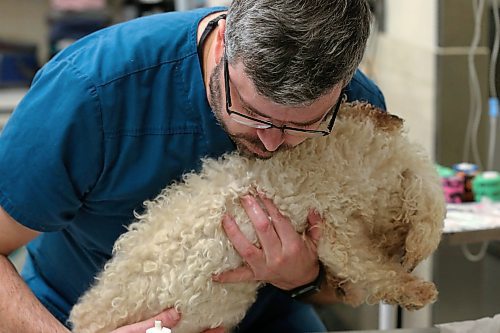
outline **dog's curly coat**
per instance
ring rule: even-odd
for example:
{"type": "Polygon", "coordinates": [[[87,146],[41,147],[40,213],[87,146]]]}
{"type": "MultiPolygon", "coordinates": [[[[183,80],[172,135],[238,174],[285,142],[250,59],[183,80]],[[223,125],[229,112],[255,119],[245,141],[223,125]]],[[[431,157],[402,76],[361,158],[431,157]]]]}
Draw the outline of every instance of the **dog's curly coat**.
{"type": "Polygon", "coordinates": [[[114,246],[114,257],[106,264],[95,285],[83,295],[69,316],[75,333],[108,332],[117,327],[144,320],[172,306],[182,313],[181,323],[172,331],[178,333],[197,333],[208,327],[222,326],[229,328],[237,324],[255,299],[260,282],[224,284],[212,282],[212,274],[239,267],[243,262],[227,238],[221,226],[222,215],[226,213],[233,215],[246,235],[257,244],[257,238],[249,220],[239,202],[240,197],[248,193],[262,192],[272,199],[283,214],[289,217],[298,232],[304,232],[308,210],[314,207],[326,221],[318,247],[319,257],[326,267],[330,283],[341,289],[344,302],[355,305],[365,302],[372,303],[382,300],[411,309],[417,309],[435,300],[437,293],[433,284],[422,280],[408,273],[435,250],[440,240],[445,212],[445,205],[438,177],[433,165],[421,148],[409,142],[400,118],[380,111],[368,105],[356,103],[343,105],[333,132],[328,136],[308,140],[296,148],[279,153],[269,160],[248,159],[233,153],[216,160],[205,159],[202,171],[185,175],[183,182],[168,187],[154,200],[146,203],[146,210],[114,246]]]}

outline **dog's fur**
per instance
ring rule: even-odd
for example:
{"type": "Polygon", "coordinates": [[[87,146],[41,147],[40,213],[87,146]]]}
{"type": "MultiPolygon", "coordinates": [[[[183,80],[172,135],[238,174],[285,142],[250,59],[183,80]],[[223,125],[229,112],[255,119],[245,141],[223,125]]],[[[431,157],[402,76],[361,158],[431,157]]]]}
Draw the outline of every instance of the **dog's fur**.
{"type": "Polygon", "coordinates": [[[181,323],[172,331],[178,333],[197,333],[208,327],[222,326],[229,328],[237,324],[256,298],[256,292],[261,282],[224,284],[212,282],[212,274],[236,268],[242,264],[241,259],[227,238],[221,226],[223,214],[228,213],[234,216],[246,236],[254,242],[258,243],[253,227],[239,202],[240,197],[248,193],[262,192],[272,199],[283,214],[289,217],[298,232],[305,232],[308,211],[315,207],[325,221],[318,247],[319,258],[325,265],[329,281],[342,290],[343,301],[349,304],[374,303],[382,300],[411,309],[417,309],[435,300],[437,292],[433,284],[422,280],[408,273],[435,250],[440,240],[445,212],[443,195],[434,166],[420,147],[409,142],[400,118],[380,111],[366,104],[344,104],[331,135],[308,140],[296,148],[279,153],[269,160],[248,159],[233,153],[216,160],[205,159],[202,172],[187,174],[182,181],[167,188],[154,200],[146,203],[146,210],[116,242],[113,257],[105,266],[96,283],[79,301],[69,316],[75,333],[108,332],[117,327],[144,320],[170,307],[176,307],[182,314],[181,323]]]}

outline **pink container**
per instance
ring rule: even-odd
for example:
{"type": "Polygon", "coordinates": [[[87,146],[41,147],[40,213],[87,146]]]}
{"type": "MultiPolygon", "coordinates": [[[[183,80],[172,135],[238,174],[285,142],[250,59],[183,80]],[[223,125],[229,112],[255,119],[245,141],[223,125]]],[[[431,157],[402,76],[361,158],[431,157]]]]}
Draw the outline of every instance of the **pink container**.
{"type": "Polygon", "coordinates": [[[442,178],[441,180],[446,202],[449,203],[459,203],[463,202],[464,193],[465,191],[464,182],[464,178],[459,176],[450,176],[452,177],[442,178]]]}
{"type": "Polygon", "coordinates": [[[106,6],[106,0],[52,0],[50,1],[52,9],[59,11],[77,11],[98,10],[103,10],[106,6]]]}

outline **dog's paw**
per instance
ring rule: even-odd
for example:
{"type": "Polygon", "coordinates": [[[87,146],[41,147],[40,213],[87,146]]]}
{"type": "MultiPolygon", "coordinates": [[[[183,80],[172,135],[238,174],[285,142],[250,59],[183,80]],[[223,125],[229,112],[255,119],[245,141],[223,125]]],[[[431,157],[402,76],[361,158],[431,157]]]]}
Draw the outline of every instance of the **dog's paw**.
{"type": "Polygon", "coordinates": [[[438,293],[435,286],[432,282],[422,281],[412,281],[406,284],[402,290],[401,298],[400,298],[398,303],[403,307],[408,310],[416,310],[420,309],[426,305],[434,302],[437,298],[438,293]]]}
{"type": "Polygon", "coordinates": [[[437,298],[438,293],[435,286],[432,282],[417,280],[412,280],[399,285],[394,285],[391,291],[375,298],[381,299],[390,304],[396,304],[408,310],[418,310],[429,304],[434,302],[437,298]]]}
{"type": "Polygon", "coordinates": [[[411,273],[418,265],[423,259],[422,256],[418,255],[410,255],[407,253],[404,257],[401,264],[406,272],[411,273]]]}

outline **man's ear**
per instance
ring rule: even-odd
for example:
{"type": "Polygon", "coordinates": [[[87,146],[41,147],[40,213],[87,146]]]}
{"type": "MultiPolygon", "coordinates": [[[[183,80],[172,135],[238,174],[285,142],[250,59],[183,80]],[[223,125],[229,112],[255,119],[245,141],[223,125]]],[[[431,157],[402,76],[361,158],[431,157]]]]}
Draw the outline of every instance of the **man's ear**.
{"type": "Polygon", "coordinates": [[[218,21],[218,27],[215,41],[214,50],[215,63],[219,63],[222,59],[223,53],[224,55],[225,39],[225,34],[226,20],[222,19],[218,21]]]}

